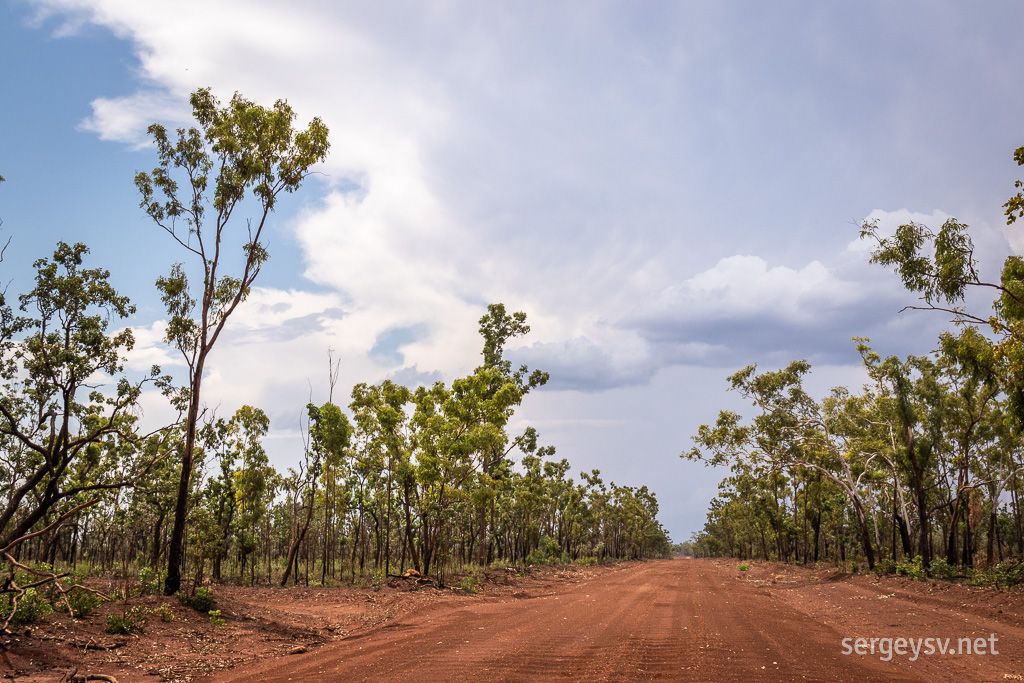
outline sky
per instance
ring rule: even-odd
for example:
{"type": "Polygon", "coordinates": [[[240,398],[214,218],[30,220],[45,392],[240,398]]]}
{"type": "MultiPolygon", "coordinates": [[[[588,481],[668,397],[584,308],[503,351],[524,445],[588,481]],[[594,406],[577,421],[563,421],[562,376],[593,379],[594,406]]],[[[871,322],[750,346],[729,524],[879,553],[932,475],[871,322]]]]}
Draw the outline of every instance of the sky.
{"type": "MultiPolygon", "coordinates": [[[[481,363],[478,321],[492,301],[526,312],[532,332],[508,346],[511,360],[550,372],[551,382],[527,397],[510,427],[534,426],[575,471],[600,469],[603,480],[655,490],[665,527],[677,542],[703,527],[707,506],[725,472],[680,459],[700,424],[712,422],[720,409],[753,410],[727,388],[726,376],[753,362],[766,371],[806,357],[814,368],[809,384],[820,395],[836,384],[858,387],[865,380],[851,336],[868,336],[881,354],[926,354],[947,322],[941,315],[899,310],[915,300],[889,271],[868,263],[870,249],[857,238],[861,222],[876,219],[883,233],[911,220],[937,228],[950,216],[969,224],[984,274],[995,277],[1003,257],[1024,247],[1020,229],[1007,229],[1001,207],[1023,175],[1011,155],[1024,141],[1024,47],[1016,36],[1024,11],[1019,2],[872,1],[855,3],[763,2],[354,2],[326,0],[261,1],[3,0],[0,11],[0,218],[11,241],[0,268],[10,295],[31,288],[33,260],[50,255],[58,240],[89,244],[92,259],[137,306],[129,367],[182,371],[181,361],[163,342],[164,313],[153,282],[187,255],[141,211],[133,176],[156,165],[146,125],[189,126],[188,93],[206,86],[225,102],[235,91],[266,106],[286,98],[302,124],[319,115],[330,129],[331,154],[299,192],[281,201],[269,233],[270,260],[212,354],[203,391],[209,406],[225,417],[245,403],[264,408],[272,420],[267,448],[279,469],[294,464],[302,450],[302,406],[329,398],[328,348],[342,369],[332,398],[344,405],[353,384],[391,379],[412,385],[462,377],[481,363]]],[[[146,417],[157,422],[170,411],[152,394],[145,399],[146,417]]]]}

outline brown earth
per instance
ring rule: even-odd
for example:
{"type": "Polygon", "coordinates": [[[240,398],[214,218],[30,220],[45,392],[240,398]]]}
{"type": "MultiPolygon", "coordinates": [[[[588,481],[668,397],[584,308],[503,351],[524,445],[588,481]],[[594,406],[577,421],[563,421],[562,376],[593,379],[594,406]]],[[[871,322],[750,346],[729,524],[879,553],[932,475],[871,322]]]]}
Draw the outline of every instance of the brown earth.
{"type": "MultiPolygon", "coordinates": [[[[765,563],[741,573],[733,561],[669,560],[591,568],[543,568],[521,578],[491,571],[478,594],[428,588],[413,591],[408,580],[379,591],[355,588],[216,588],[226,625],[215,626],[191,609],[168,603],[176,618],[165,624],[153,612],[143,635],[111,637],[101,632],[108,604],[77,624],[53,614],[26,634],[0,638],[0,680],[57,681],[75,665],[79,676],[101,673],[116,677],[119,682],[160,680],[273,681],[650,680],[665,680],[988,681],[1024,680],[1024,595],[946,584],[765,563]],[[857,638],[937,638],[936,651],[948,637],[954,653],[961,639],[985,639],[986,653],[994,643],[997,654],[940,654],[892,652],[885,641],[876,641],[874,654],[849,654],[857,638]]],[[[156,610],[166,599],[151,596],[142,602],[156,610]]]]}

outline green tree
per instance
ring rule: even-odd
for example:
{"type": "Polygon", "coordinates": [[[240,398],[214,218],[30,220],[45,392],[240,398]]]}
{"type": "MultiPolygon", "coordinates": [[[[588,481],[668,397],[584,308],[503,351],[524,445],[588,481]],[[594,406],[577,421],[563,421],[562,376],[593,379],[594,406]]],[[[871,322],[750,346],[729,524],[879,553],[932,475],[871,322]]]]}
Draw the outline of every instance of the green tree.
{"type": "MultiPolygon", "coordinates": [[[[269,417],[260,409],[246,405],[239,409],[229,422],[230,447],[236,455],[240,466],[233,473],[241,565],[240,571],[244,577],[246,563],[252,553],[258,549],[261,525],[266,521],[275,495],[279,478],[276,471],[271,465],[262,444],[262,440],[269,430],[269,417]]],[[[250,583],[255,584],[255,557],[250,563],[250,583]]]]}
{"type": "MultiPolygon", "coordinates": [[[[924,225],[912,223],[902,225],[889,237],[879,236],[877,222],[867,221],[861,225],[860,238],[875,243],[870,262],[894,268],[907,289],[920,294],[924,304],[905,308],[939,311],[952,314],[955,322],[963,326],[988,327],[996,337],[995,356],[1001,376],[1002,387],[1011,400],[1018,428],[1024,427],[1024,258],[1016,255],[1006,256],[998,282],[984,279],[979,271],[967,225],[951,217],[936,232],[924,225]],[[968,288],[991,289],[996,297],[992,304],[993,313],[967,311],[965,297],[968,288]]],[[[1024,215],[1024,182],[1018,180],[1015,184],[1019,191],[1004,204],[1008,225],[1024,215]]],[[[1024,165],[1024,146],[1014,152],[1014,158],[1018,165],[1024,165]]]]}
{"type": "Polygon", "coordinates": [[[761,412],[748,424],[743,424],[739,415],[730,411],[721,411],[715,426],[701,425],[694,440],[698,446],[680,456],[717,465],[746,460],[751,470],[765,475],[772,471],[808,469],[821,473],[840,489],[854,509],[865,555],[872,569],[875,561],[868,523],[868,506],[862,494],[864,478],[877,454],[863,451],[858,439],[871,429],[863,398],[850,395],[844,388],[837,388],[820,404],[804,391],[802,381],[811,366],[805,361],[795,361],[783,370],[756,374],[756,366],[751,365],[729,377],[732,388],[753,402],[761,412]]]}
{"type": "Polygon", "coordinates": [[[142,381],[132,382],[123,375],[123,353],[131,349],[135,340],[130,329],[108,333],[111,319],[123,319],[135,311],[127,298],[115,292],[106,270],[83,267],[88,248],[81,244],[70,245],[60,242],[51,259],[36,260],[35,288],[19,298],[21,311],[30,315],[16,317],[6,309],[0,331],[0,377],[4,382],[0,400],[0,453],[3,496],[0,508],[0,554],[13,563],[17,548],[27,538],[52,530],[83,509],[101,500],[95,493],[125,487],[142,476],[155,462],[149,450],[139,447],[144,438],[137,435],[134,412],[145,384],[151,382],[167,387],[156,366],[142,381]],[[105,374],[116,382],[105,394],[95,382],[105,374]],[[30,531],[46,519],[45,529],[30,531]],[[56,520],[47,520],[52,511],[57,511],[56,520]]]}
{"type": "Polygon", "coordinates": [[[365,438],[366,454],[383,477],[381,481],[384,487],[381,498],[384,503],[383,542],[385,572],[390,572],[393,499],[392,493],[395,475],[401,464],[410,459],[409,422],[405,407],[412,399],[412,393],[408,388],[394,383],[390,380],[385,380],[379,385],[368,385],[361,383],[353,387],[351,407],[355,421],[365,438]]]}
{"type": "Polygon", "coordinates": [[[192,293],[184,264],[174,264],[169,275],[156,281],[170,317],[165,338],[182,352],[188,367],[188,404],[181,472],[170,544],[165,592],[169,595],[179,590],[189,484],[193,471],[203,375],[207,359],[231,314],[244,301],[268,256],[263,232],[282,192],[296,192],[309,173],[309,168],[325,159],[329,147],[327,127],[316,117],[304,131],[293,128],[295,113],[282,99],[267,109],[236,94],[224,108],[208,89],[199,89],[189,99],[199,128],[178,129],[174,141],[163,126],[154,123],[148,130],[156,145],[160,165],[150,173],[139,173],[134,180],[142,196],[141,208],[197,262],[202,280],[197,294],[192,293]],[[224,274],[225,254],[232,237],[235,212],[254,205],[255,211],[240,242],[242,265],[238,275],[224,274]],[[250,193],[252,204],[244,202],[250,193]]]}
{"type": "MultiPolygon", "coordinates": [[[[323,473],[325,464],[329,467],[336,467],[341,455],[350,444],[352,429],[347,418],[335,404],[327,403],[320,407],[313,404],[307,404],[310,440],[306,452],[305,462],[296,477],[297,482],[303,479],[303,472],[307,478],[304,485],[306,499],[304,506],[306,514],[304,520],[294,519],[292,536],[281,581],[282,586],[286,585],[294,566],[296,575],[298,567],[297,556],[299,548],[305,538],[314,514],[317,482],[323,473]]],[[[302,495],[297,491],[296,496],[302,495]]]]}
{"type": "MultiPolygon", "coordinates": [[[[479,321],[479,331],[484,341],[482,352],[484,362],[480,369],[496,371],[487,392],[490,397],[496,394],[507,384],[514,385],[519,395],[517,405],[532,389],[545,385],[549,379],[549,374],[536,369],[531,373],[525,364],[513,371],[511,361],[504,358],[504,348],[510,339],[528,334],[530,330],[525,312],[507,313],[503,303],[495,303],[488,306],[487,312],[479,321]]],[[[493,526],[495,515],[492,471],[523,437],[519,437],[506,452],[504,443],[491,453],[485,454],[480,475],[480,487],[477,497],[479,548],[479,562],[486,565],[491,548],[488,536],[488,511],[493,526]]]]}

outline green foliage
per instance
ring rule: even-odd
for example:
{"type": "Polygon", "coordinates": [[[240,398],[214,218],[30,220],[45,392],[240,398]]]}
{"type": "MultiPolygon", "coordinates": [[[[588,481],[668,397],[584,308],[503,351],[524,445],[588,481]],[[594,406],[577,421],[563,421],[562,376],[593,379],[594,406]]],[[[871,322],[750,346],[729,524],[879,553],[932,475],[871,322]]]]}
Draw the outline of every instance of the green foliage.
{"type": "Polygon", "coordinates": [[[473,574],[463,577],[461,584],[462,591],[472,594],[476,594],[481,581],[480,576],[473,574]]]}
{"type": "MultiPolygon", "coordinates": [[[[10,620],[10,624],[24,624],[33,623],[52,612],[53,608],[48,601],[33,588],[29,588],[16,600],[17,604],[14,613],[10,620]]],[[[11,614],[12,606],[15,601],[12,593],[5,593],[0,596],[0,621],[6,620],[11,614]]]]}
{"type": "MultiPolygon", "coordinates": [[[[1017,180],[1014,185],[1019,191],[1003,205],[1008,224],[1012,224],[1019,218],[1024,217],[1024,182],[1017,180]]],[[[1024,147],[1020,147],[1015,150],[1013,157],[1018,165],[1024,165],[1024,147]]]]}
{"type": "Polygon", "coordinates": [[[161,571],[155,571],[148,567],[141,567],[139,574],[139,595],[144,596],[151,595],[159,593],[162,589],[165,572],[161,571]]]}
{"type": "Polygon", "coordinates": [[[175,616],[169,605],[163,602],[155,611],[155,612],[163,623],[169,623],[174,622],[175,616]]]}
{"type": "Polygon", "coordinates": [[[210,623],[215,626],[219,627],[223,626],[227,623],[221,616],[221,610],[210,610],[208,613],[210,623]]]}
{"type": "MultiPolygon", "coordinates": [[[[43,571],[54,571],[33,561],[41,556],[65,562],[72,552],[79,565],[109,577],[114,560],[117,599],[149,595],[169,586],[172,578],[152,569],[174,545],[170,524],[183,470],[196,473],[188,484],[188,557],[181,570],[189,572],[190,585],[203,585],[210,570],[214,581],[221,581],[221,564],[228,581],[274,580],[289,566],[281,550],[295,545],[309,524],[307,566],[298,579],[311,585],[333,585],[348,578],[382,589],[399,556],[442,586],[447,574],[457,588],[468,568],[490,564],[502,568],[561,563],[593,564],[599,561],[657,556],[671,548],[666,532],[657,521],[658,503],[650,489],[604,484],[596,470],[573,481],[569,461],[554,459],[555,447],[540,445],[534,428],[510,435],[508,423],[538,376],[514,369],[500,356],[504,341],[525,331],[525,315],[509,316],[494,306],[480,323],[488,336],[484,364],[465,377],[412,390],[390,381],[358,386],[352,391],[351,422],[335,404],[309,405],[309,455],[300,471],[283,480],[271,466],[262,444],[270,419],[258,408],[243,405],[230,420],[212,419],[199,431],[194,469],[182,466],[188,431],[180,426],[146,440],[121,438],[120,431],[84,453],[89,464],[73,473],[145,473],[129,492],[99,490],[97,511],[76,515],[72,506],[85,496],[76,496],[51,511],[50,521],[67,509],[74,511],[53,527],[60,535],[52,542],[24,546],[25,561],[43,571]]],[[[193,595],[179,594],[180,602],[207,616],[217,608],[208,587],[193,595]]],[[[178,304],[188,282],[165,282],[178,304]]],[[[120,610],[111,621],[114,628],[132,627],[120,610]]],[[[89,594],[75,592],[75,604],[97,600],[89,594]]],[[[168,619],[174,616],[166,606],[152,612],[168,619]]],[[[469,578],[465,587],[477,590],[479,576],[469,578]]]]}
{"type": "Polygon", "coordinates": [[[897,570],[897,563],[895,559],[891,558],[884,558],[876,567],[876,572],[880,574],[895,574],[897,570]]]}
{"type": "Polygon", "coordinates": [[[109,613],[106,618],[106,622],[105,633],[112,634],[129,635],[135,633],[143,633],[148,622],[145,609],[142,605],[126,606],[122,614],[109,613]]]}
{"type": "Polygon", "coordinates": [[[541,565],[558,564],[561,559],[562,552],[557,540],[549,536],[545,536],[541,540],[538,547],[531,552],[525,559],[525,564],[530,565],[541,565]]]}
{"type": "Polygon", "coordinates": [[[745,572],[750,570],[752,565],[750,563],[744,562],[745,563],[741,563],[737,566],[737,570],[745,572]]]}
{"type": "Polygon", "coordinates": [[[180,605],[189,606],[201,613],[207,614],[216,607],[216,597],[214,592],[205,586],[201,586],[196,589],[194,596],[183,592],[177,594],[180,605]]]}
{"type": "Polygon", "coordinates": [[[1011,588],[1024,584],[1024,562],[1017,560],[1007,560],[981,571],[975,572],[973,576],[968,579],[968,583],[973,586],[996,588],[1011,588]]]}
{"type": "Polygon", "coordinates": [[[169,275],[156,281],[169,317],[165,331],[166,341],[180,350],[189,369],[189,387],[178,394],[178,407],[187,410],[184,447],[181,453],[182,472],[172,528],[165,592],[171,594],[180,588],[185,523],[184,514],[194,460],[203,374],[206,360],[231,314],[248,295],[269,255],[264,239],[264,230],[281,192],[294,193],[308,175],[310,167],[325,159],[329,148],[327,128],[319,118],[314,118],[305,130],[294,128],[295,113],[283,99],[268,108],[260,106],[236,93],[225,107],[206,88],[192,92],[190,101],[198,128],[178,129],[175,140],[161,124],[152,124],[147,130],[155,142],[159,164],[151,173],[138,173],[134,181],[141,195],[140,208],[197,261],[196,281],[201,283],[201,293],[193,295],[184,263],[174,264],[169,275]],[[243,206],[256,209],[245,230],[228,231],[236,210],[243,206]],[[237,246],[242,265],[236,275],[225,272],[230,246],[237,246]]]}
{"type": "Polygon", "coordinates": [[[124,354],[135,345],[131,329],[109,332],[110,324],[135,312],[127,297],[119,295],[110,283],[108,270],[84,267],[89,249],[84,245],[59,242],[51,259],[37,259],[34,288],[19,297],[21,311],[27,314],[14,318],[6,307],[0,313],[0,438],[5,464],[0,470],[0,489],[8,492],[0,504],[0,547],[15,548],[17,540],[50,514],[68,514],[98,502],[101,492],[125,487],[133,474],[141,474],[150,461],[140,453],[134,435],[136,418],[133,412],[146,382],[167,386],[155,366],[149,376],[136,384],[123,377],[124,354]],[[103,376],[112,382],[103,388],[103,376]]]}
{"type": "Polygon", "coordinates": [[[955,567],[949,565],[945,558],[934,558],[929,564],[928,569],[928,573],[931,577],[947,581],[952,581],[955,577],[956,572],[955,567]]]}
{"type": "Polygon", "coordinates": [[[918,555],[911,559],[903,558],[905,559],[896,565],[896,574],[906,576],[916,581],[923,581],[927,579],[927,573],[923,566],[922,556],[918,555]]]}
{"type": "MultiPolygon", "coordinates": [[[[91,591],[85,590],[76,583],[65,589],[67,602],[76,618],[80,618],[86,616],[94,609],[104,602],[104,598],[91,591]]],[[[54,603],[59,607],[63,607],[63,601],[54,603]]]]}

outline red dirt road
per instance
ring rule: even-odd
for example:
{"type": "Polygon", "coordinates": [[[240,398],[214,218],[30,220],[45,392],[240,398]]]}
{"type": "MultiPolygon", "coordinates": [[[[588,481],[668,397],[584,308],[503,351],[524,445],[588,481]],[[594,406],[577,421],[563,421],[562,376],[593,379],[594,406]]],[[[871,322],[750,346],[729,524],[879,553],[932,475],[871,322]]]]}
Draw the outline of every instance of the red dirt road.
{"type": "Polygon", "coordinates": [[[1021,627],[1020,597],[974,592],[965,587],[916,584],[900,579],[880,582],[868,576],[812,577],[813,569],[777,574],[768,566],[742,573],[732,563],[692,560],[666,560],[639,564],[580,582],[509,596],[425,604],[373,631],[326,644],[302,654],[258,662],[218,674],[210,681],[407,681],[666,680],[792,680],[849,681],[1024,680],[1024,631],[1021,627]],[[986,638],[995,633],[998,655],[930,655],[896,654],[884,662],[881,643],[874,655],[843,654],[843,638],[951,638],[954,651],[959,638],[986,638]]]}

